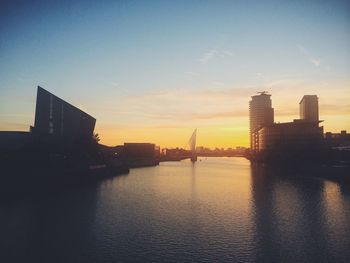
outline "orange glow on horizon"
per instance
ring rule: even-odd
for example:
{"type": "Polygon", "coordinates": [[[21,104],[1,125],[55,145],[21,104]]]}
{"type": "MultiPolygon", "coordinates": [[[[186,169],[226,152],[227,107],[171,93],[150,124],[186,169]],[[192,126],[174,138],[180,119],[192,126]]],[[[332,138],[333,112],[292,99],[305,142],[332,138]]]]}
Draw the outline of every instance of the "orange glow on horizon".
{"type": "MultiPolygon", "coordinates": [[[[123,144],[125,142],[147,142],[154,143],[164,148],[173,148],[178,147],[183,148],[187,147],[187,143],[193,131],[193,128],[173,128],[165,129],[145,128],[143,129],[133,129],[120,131],[119,134],[113,130],[103,130],[97,131],[99,134],[101,139],[100,143],[111,146],[123,144]]],[[[238,146],[248,147],[249,142],[248,127],[242,127],[241,129],[227,128],[212,128],[204,127],[202,128],[198,128],[197,135],[197,146],[202,146],[212,148],[234,148],[238,146]]]]}

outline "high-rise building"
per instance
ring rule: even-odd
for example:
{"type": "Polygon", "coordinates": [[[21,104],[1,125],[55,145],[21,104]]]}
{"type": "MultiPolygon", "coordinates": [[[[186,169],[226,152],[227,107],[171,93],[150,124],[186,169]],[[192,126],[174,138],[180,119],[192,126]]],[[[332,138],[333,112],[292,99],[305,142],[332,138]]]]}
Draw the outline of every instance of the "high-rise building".
{"type": "Polygon", "coordinates": [[[272,117],[268,115],[268,112],[272,110],[271,105],[270,95],[263,93],[261,95],[252,97],[252,101],[250,103],[250,117],[251,129],[250,133],[251,137],[251,148],[254,152],[258,152],[281,149],[288,150],[297,150],[316,147],[320,145],[323,137],[323,127],[319,127],[318,107],[318,99],[316,95],[305,95],[300,102],[300,119],[285,123],[273,123],[273,110],[272,113],[272,117]]]}
{"type": "Polygon", "coordinates": [[[266,92],[260,92],[260,94],[250,97],[252,98],[249,104],[250,128],[250,140],[251,150],[255,151],[258,150],[258,142],[259,138],[257,134],[258,129],[265,126],[272,125],[274,122],[274,110],[272,107],[271,95],[266,92]]]}
{"type": "Polygon", "coordinates": [[[319,120],[318,100],[318,99],[317,95],[304,95],[299,104],[300,106],[300,119],[303,120],[307,121],[318,122],[319,120]]]}

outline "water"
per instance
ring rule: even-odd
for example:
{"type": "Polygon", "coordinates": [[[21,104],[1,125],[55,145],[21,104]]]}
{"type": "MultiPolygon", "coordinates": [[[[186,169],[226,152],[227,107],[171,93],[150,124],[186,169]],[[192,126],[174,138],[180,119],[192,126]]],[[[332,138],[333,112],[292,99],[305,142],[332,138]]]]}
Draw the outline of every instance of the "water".
{"type": "Polygon", "coordinates": [[[0,262],[168,262],[350,262],[350,195],[339,184],[311,177],[277,176],[260,168],[251,168],[250,163],[242,158],[203,158],[194,164],[188,161],[163,163],[156,167],[132,169],[129,175],[121,176],[92,185],[60,193],[53,193],[47,196],[42,195],[0,205],[0,262]]]}

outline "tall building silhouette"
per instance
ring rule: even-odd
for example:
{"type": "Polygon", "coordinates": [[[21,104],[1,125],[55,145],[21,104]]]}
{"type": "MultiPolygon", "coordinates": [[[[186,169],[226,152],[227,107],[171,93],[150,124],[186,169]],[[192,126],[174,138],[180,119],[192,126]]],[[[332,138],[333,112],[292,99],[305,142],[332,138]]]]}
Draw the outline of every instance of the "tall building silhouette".
{"type": "Polygon", "coordinates": [[[300,106],[300,119],[303,120],[307,121],[318,122],[319,120],[318,100],[318,99],[317,95],[304,95],[299,104],[300,106]]]}
{"type": "Polygon", "coordinates": [[[251,150],[255,151],[258,149],[259,141],[258,143],[259,138],[257,135],[256,131],[262,127],[272,125],[274,122],[274,110],[272,107],[271,95],[266,92],[260,92],[260,94],[250,97],[252,98],[249,104],[250,128],[250,142],[251,150]]]}
{"type": "Polygon", "coordinates": [[[280,150],[284,151],[306,149],[318,147],[323,138],[323,127],[319,127],[319,122],[320,124],[318,113],[318,97],[315,95],[305,95],[300,102],[300,119],[296,119],[291,122],[281,123],[274,123],[273,109],[271,106],[271,102],[270,95],[265,92],[261,92],[260,95],[252,96],[249,106],[250,106],[250,127],[251,149],[254,153],[272,150],[280,150]]]}

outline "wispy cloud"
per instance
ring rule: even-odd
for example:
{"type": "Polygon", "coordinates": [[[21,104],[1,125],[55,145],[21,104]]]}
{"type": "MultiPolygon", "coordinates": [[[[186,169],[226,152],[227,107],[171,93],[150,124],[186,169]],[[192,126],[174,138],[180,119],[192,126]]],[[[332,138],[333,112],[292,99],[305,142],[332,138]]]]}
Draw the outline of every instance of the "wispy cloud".
{"type": "MultiPolygon", "coordinates": [[[[234,123],[242,123],[242,120],[248,120],[248,103],[251,96],[256,94],[257,91],[267,90],[272,94],[273,106],[275,110],[276,121],[290,121],[299,115],[298,104],[302,96],[306,94],[317,94],[320,98],[320,110],[323,115],[340,115],[349,114],[349,105],[348,100],[341,100],[337,97],[333,97],[329,100],[329,88],[321,88],[320,82],[307,81],[299,78],[289,76],[289,77],[273,80],[261,86],[231,87],[226,86],[219,86],[223,83],[211,83],[210,87],[206,87],[201,89],[193,89],[186,87],[171,89],[166,89],[147,91],[143,93],[125,95],[119,98],[118,103],[113,102],[98,106],[101,113],[100,122],[117,122],[123,125],[129,126],[142,125],[176,125],[188,125],[195,123],[199,125],[208,125],[220,123],[226,125],[230,125],[234,123]],[[336,100],[339,107],[331,104],[336,100]]],[[[339,89],[344,86],[339,84],[339,89]]]]}
{"type": "Polygon", "coordinates": [[[223,57],[227,56],[232,57],[233,55],[233,53],[232,52],[227,50],[223,50],[221,53],[222,58],[223,57]]]}
{"type": "Polygon", "coordinates": [[[235,111],[220,111],[220,110],[209,112],[197,112],[194,110],[188,110],[186,112],[174,109],[166,111],[168,112],[153,111],[153,113],[149,113],[137,111],[131,112],[133,111],[120,113],[121,114],[126,114],[130,116],[135,115],[151,120],[156,120],[159,122],[163,120],[171,121],[175,121],[177,123],[181,123],[190,121],[201,120],[224,119],[229,118],[244,117],[248,117],[248,110],[244,108],[245,109],[238,109],[235,111]]]}
{"type": "Polygon", "coordinates": [[[244,109],[239,109],[235,111],[219,111],[207,113],[195,113],[188,116],[189,118],[194,119],[219,119],[226,118],[245,117],[248,115],[248,110],[244,109]]]}
{"type": "Polygon", "coordinates": [[[215,49],[213,49],[203,54],[199,60],[201,63],[206,64],[217,55],[218,51],[215,49]]]}
{"type": "Polygon", "coordinates": [[[313,64],[317,67],[320,66],[321,62],[321,60],[320,59],[315,57],[303,46],[299,44],[297,44],[297,46],[298,50],[302,53],[309,62],[313,64]]]}
{"type": "Polygon", "coordinates": [[[226,84],[225,83],[218,81],[213,81],[212,84],[213,86],[218,87],[222,87],[226,84]]]}
{"type": "Polygon", "coordinates": [[[321,112],[328,115],[339,115],[341,114],[346,115],[350,115],[350,104],[322,104],[321,102],[320,107],[321,112]]]}
{"type": "Polygon", "coordinates": [[[191,76],[196,77],[194,76],[199,76],[199,73],[191,71],[187,71],[183,73],[186,73],[184,74],[191,76]]]}
{"type": "Polygon", "coordinates": [[[216,57],[224,58],[227,57],[232,57],[233,55],[232,51],[226,50],[211,49],[203,54],[202,55],[199,59],[200,62],[204,64],[206,64],[210,61],[216,57]]]}
{"type": "Polygon", "coordinates": [[[260,82],[265,83],[265,84],[270,82],[271,80],[271,78],[269,74],[264,73],[260,72],[255,72],[257,73],[253,74],[253,77],[260,82]]]}
{"type": "MultiPolygon", "coordinates": [[[[234,118],[245,116],[248,114],[247,105],[247,101],[250,95],[255,93],[255,89],[243,88],[228,89],[218,86],[208,89],[196,90],[181,89],[171,90],[163,90],[148,92],[144,94],[139,94],[131,96],[126,96],[118,105],[114,106],[115,112],[121,117],[126,120],[136,119],[142,119],[146,122],[150,121],[153,123],[155,120],[161,124],[172,122],[179,123],[192,121],[234,118]],[[126,107],[128,110],[124,111],[126,107]]],[[[224,83],[217,83],[217,85],[221,85],[224,83]]]]}
{"type": "Polygon", "coordinates": [[[105,84],[108,86],[115,87],[113,88],[118,88],[119,87],[119,83],[111,81],[105,81],[105,84]]]}

